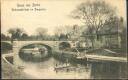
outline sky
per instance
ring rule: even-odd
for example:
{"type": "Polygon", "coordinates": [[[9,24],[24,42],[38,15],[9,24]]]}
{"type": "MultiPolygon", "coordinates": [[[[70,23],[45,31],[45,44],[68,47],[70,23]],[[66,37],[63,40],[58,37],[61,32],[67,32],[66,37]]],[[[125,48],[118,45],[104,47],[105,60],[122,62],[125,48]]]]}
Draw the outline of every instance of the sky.
{"type": "MultiPolygon", "coordinates": [[[[79,25],[83,25],[83,23],[79,20],[74,19],[68,16],[71,12],[72,11],[76,8],[76,6],[83,2],[85,2],[88,0],[21,0],[23,1],[19,0],[2,0],[1,5],[1,31],[2,33],[7,34],[7,30],[10,28],[19,27],[19,28],[23,28],[26,32],[26,33],[30,35],[32,34],[36,34],[36,28],[41,27],[46,28],[48,29],[48,33],[52,35],[54,32],[56,28],[56,27],[60,26],[69,25],[73,25],[77,24],[79,25]],[[12,11],[12,8],[29,8],[27,7],[17,7],[17,4],[28,4],[32,5],[33,3],[36,4],[40,4],[40,6],[36,6],[34,7],[30,6],[29,9],[32,8],[38,8],[43,9],[45,10],[37,11],[12,11]]],[[[126,19],[126,9],[125,0],[105,0],[108,4],[112,5],[112,6],[117,8],[117,14],[120,16],[124,17],[125,21],[126,19]]]]}

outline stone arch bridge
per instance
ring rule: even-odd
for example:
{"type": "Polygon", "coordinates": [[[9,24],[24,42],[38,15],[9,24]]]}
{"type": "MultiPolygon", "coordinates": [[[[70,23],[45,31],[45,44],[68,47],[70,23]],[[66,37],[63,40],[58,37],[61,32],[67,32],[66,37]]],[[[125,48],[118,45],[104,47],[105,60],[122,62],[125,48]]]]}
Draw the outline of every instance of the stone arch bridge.
{"type": "Polygon", "coordinates": [[[14,65],[20,66],[22,64],[18,64],[20,63],[19,53],[20,49],[24,47],[25,46],[32,44],[38,44],[36,43],[43,44],[48,46],[53,50],[59,50],[59,44],[65,42],[69,43],[71,46],[72,47],[73,47],[75,42],[71,41],[13,41],[13,43],[10,42],[12,41],[1,41],[2,44],[2,42],[6,43],[11,44],[13,48],[13,58],[14,62],[13,60],[14,65]]]}

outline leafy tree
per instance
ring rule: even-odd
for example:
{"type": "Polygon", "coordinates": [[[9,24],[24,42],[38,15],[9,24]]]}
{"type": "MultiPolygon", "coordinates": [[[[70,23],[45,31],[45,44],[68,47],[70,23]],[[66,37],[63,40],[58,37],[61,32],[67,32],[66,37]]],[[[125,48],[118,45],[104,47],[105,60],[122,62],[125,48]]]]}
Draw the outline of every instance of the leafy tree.
{"type": "Polygon", "coordinates": [[[10,28],[8,31],[9,34],[11,34],[11,41],[13,41],[13,39],[20,39],[22,35],[22,33],[25,31],[21,28],[10,28]]]}
{"type": "Polygon", "coordinates": [[[67,35],[63,34],[60,34],[59,40],[67,40],[68,39],[67,35]]]}
{"type": "Polygon", "coordinates": [[[1,40],[9,40],[9,37],[2,33],[1,34],[1,40]]]}
{"type": "Polygon", "coordinates": [[[27,33],[23,33],[21,37],[23,40],[30,38],[29,37],[27,33]]]}
{"type": "Polygon", "coordinates": [[[1,38],[3,41],[6,37],[2,32],[1,34],[1,38]]]}

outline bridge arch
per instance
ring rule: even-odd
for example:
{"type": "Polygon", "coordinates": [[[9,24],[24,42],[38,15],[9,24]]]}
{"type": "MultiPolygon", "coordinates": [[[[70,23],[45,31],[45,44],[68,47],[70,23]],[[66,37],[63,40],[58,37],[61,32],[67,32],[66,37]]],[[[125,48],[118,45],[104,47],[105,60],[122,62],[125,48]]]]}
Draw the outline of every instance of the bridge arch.
{"type": "Polygon", "coordinates": [[[52,48],[48,45],[44,43],[28,43],[30,44],[21,45],[23,46],[19,48],[19,53],[18,54],[19,58],[23,59],[21,60],[30,61],[34,61],[32,62],[39,61],[37,62],[42,61],[43,61],[49,58],[52,54],[52,48]],[[29,54],[27,54],[21,51],[22,49],[29,48],[35,48],[35,46],[41,46],[42,48],[42,46],[47,49],[47,52],[46,52],[42,54],[42,53],[38,55],[39,54],[35,54],[39,56],[36,57],[32,57],[35,55],[33,55],[33,51],[29,52],[29,54]],[[43,57],[41,56],[44,55],[43,57]]]}
{"type": "Polygon", "coordinates": [[[71,48],[71,43],[69,42],[62,42],[60,43],[59,44],[59,49],[62,50],[66,49],[67,48],[71,48]]]}
{"type": "Polygon", "coordinates": [[[48,49],[48,51],[52,51],[52,47],[47,44],[38,42],[34,42],[36,43],[29,43],[22,45],[19,49],[19,51],[24,48],[30,45],[37,44],[38,45],[42,45],[48,49]]]}

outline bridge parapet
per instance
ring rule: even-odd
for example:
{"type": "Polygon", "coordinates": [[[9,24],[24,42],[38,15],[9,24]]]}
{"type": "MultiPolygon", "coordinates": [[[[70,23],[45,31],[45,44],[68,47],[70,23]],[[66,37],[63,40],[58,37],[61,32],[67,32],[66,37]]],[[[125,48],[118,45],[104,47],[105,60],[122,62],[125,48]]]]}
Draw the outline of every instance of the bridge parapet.
{"type": "Polygon", "coordinates": [[[11,41],[1,41],[2,44],[2,42],[12,44],[11,41]]]}
{"type": "Polygon", "coordinates": [[[21,48],[30,44],[36,44],[37,43],[46,45],[54,49],[59,49],[59,44],[63,42],[67,42],[71,44],[73,43],[70,41],[14,41],[13,44],[14,48],[15,46],[20,49],[21,49],[21,48]]]}

